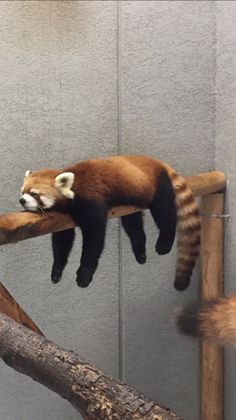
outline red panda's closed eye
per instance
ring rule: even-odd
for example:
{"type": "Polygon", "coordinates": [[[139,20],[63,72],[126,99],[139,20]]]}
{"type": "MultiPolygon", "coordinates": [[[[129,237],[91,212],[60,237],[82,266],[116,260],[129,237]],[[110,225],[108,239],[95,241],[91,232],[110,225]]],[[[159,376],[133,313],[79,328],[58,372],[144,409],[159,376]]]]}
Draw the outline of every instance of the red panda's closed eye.
{"type": "Polygon", "coordinates": [[[30,193],[31,196],[36,198],[37,197],[39,196],[39,193],[33,192],[30,193]]]}

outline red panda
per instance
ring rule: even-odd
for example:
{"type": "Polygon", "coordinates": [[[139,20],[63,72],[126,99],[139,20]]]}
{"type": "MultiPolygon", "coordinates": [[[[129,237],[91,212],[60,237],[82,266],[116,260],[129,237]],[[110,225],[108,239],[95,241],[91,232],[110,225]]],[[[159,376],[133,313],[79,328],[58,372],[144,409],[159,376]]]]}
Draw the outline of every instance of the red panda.
{"type": "Polygon", "coordinates": [[[236,295],[229,296],[226,296],[216,299],[209,300],[199,304],[191,305],[184,307],[178,315],[177,318],[177,324],[181,332],[185,334],[219,343],[220,344],[236,344],[236,295]]]}
{"type": "MultiPolygon", "coordinates": [[[[113,156],[107,158],[82,161],[63,170],[55,169],[46,169],[35,172],[26,171],[20,202],[26,210],[36,211],[40,209],[52,209],[69,213],[82,232],[83,242],[80,266],[77,272],[77,282],[80,287],[87,287],[91,281],[104,246],[108,208],[118,205],[134,205],[142,209],[149,208],[152,216],[159,230],[159,235],[156,245],[156,253],[165,254],[171,250],[174,240],[177,226],[178,235],[175,286],[177,290],[184,290],[189,284],[191,274],[197,258],[200,241],[200,220],[198,208],[191,190],[181,176],[167,164],[154,158],[143,156],[113,156]]],[[[61,277],[74,241],[74,228],[61,232],[57,232],[52,235],[52,242],[54,261],[51,276],[53,282],[57,283],[61,277]]],[[[142,211],[121,218],[122,225],[130,240],[133,251],[137,261],[141,264],[146,261],[146,254],[145,245],[146,239],[143,227],[142,211]]]]}

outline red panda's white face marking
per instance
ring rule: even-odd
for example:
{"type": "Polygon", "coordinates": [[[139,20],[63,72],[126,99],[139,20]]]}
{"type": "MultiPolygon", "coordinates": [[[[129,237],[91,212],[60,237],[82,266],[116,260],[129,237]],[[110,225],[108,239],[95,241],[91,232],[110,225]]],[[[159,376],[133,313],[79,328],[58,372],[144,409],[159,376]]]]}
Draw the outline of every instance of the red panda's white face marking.
{"type": "Polygon", "coordinates": [[[42,170],[42,171],[31,173],[30,171],[26,171],[25,176],[24,183],[21,189],[21,197],[19,201],[26,210],[32,211],[36,211],[44,209],[48,209],[54,206],[56,202],[62,201],[66,198],[67,199],[74,199],[74,193],[71,189],[74,181],[74,173],[67,172],[57,175],[58,171],[54,171],[42,170]]]}
{"type": "Polygon", "coordinates": [[[52,207],[55,203],[55,201],[52,197],[48,197],[44,195],[42,195],[41,194],[40,199],[42,203],[42,207],[45,209],[48,209],[52,207]]]}
{"type": "Polygon", "coordinates": [[[26,210],[32,211],[36,211],[40,208],[39,207],[37,200],[34,197],[27,193],[23,193],[19,201],[26,210]]]}
{"type": "Polygon", "coordinates": [[[32,189],[29,193],[25,193],[23,188],[22,187],[23,192],[20,199],[20,202],[26,210],[32,211],[36,211],[40,209],[48,209],[52,207],[55,203],[55,199],[52,197],[45,195],[41,194],[40,191],[36,192],[32,189]]]}

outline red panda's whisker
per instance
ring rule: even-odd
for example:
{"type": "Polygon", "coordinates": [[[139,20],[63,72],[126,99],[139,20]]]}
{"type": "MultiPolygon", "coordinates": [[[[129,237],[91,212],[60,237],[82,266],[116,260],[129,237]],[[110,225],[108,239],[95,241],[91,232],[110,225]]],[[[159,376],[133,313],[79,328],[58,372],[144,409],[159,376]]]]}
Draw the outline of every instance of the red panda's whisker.
{"type": "Polygon", "coordinates": [[[45,210],[40,206],[38,206],[38,207],[42,214],[45,214],[45,210]]]}

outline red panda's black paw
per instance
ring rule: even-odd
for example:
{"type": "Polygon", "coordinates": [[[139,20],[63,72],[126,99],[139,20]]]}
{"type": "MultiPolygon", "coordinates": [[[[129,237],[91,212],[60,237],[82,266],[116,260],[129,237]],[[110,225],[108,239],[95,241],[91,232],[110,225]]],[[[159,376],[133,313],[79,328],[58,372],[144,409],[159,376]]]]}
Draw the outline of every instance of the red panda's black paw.
{"type": "Polygon", "coordinates": [[[143,264],[145,263],[147,258],[145,254],[140,254],[142,255],[137,255],[135,256],[136,260],[139,264],[143,264]]]}
{"type": "Polygon", "coordinates": [[[84,266],[80,266],[77,272],[77,274],[76,281],[79,287],[84,288],[88,287],[88,286],[92,280],[93,274],[93,272],[86,267],[84,266]]]}
{"type": "Polygon", "coordinates": [[[159,255],[163,255],[168,254],[171,250],[172,246],[172,242],[170,245],[170,243],[166,243],[162,241],[160,241],[159,238],[156,244],[156,248],[155,246],[156,251],[158,254],[159,255]]]}
{"type": "Polygon", "coordinates": [[[59,270],[53,269],[51,275],[51,279],[52,283],[56,284],[61,280],[62,274],[61,270],[59,270]]]}

